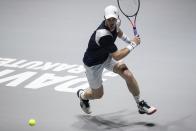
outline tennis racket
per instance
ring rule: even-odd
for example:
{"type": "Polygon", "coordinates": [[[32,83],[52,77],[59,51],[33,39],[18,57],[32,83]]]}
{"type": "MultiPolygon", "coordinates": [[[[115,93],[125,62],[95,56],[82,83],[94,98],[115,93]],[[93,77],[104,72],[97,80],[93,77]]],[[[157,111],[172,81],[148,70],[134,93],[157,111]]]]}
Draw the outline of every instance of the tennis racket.
{"type": "Polygon", "coordinates": [[[127,17],[130,22],[133,29],[133,32],[135,36],[139,36],[138,31],[137,33],[136,22],[137,14],[138,14],[140,7],[140,0],[117,0],[118,6],[120,10],[123,14],[123,15],[127,17]]]}

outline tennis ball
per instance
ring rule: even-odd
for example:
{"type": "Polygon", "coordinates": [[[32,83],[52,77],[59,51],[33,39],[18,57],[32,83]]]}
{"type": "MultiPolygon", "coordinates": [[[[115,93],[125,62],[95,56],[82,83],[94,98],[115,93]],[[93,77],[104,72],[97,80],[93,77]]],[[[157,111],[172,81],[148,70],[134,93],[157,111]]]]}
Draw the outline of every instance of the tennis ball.
{"type": "Polygon", "coordinates": [[[35,126],[36,124],[36,120],[34,119],[29,119],[28,124],[31,126],[35,126]]]}

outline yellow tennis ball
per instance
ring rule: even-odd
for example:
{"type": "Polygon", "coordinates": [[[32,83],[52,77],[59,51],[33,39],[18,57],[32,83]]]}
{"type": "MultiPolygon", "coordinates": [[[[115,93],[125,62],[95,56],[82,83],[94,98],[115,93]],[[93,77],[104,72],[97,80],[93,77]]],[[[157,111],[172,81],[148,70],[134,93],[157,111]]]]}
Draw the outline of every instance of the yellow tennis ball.
{"type": "Polygon", "coordinates": [[[36,124],[36,120],[34,119],[29,119],[28,124],[31,126],[35,126],[36,124]]]}

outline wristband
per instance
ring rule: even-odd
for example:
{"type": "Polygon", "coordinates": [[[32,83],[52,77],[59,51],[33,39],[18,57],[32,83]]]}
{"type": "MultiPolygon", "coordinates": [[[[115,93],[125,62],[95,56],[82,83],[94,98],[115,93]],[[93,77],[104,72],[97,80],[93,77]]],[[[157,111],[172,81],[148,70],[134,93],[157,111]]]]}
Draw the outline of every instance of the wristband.
{"type": "Polygon", "coordinates": [[[131,42],[126,48],[130,50],[128,51],[132,51],[137,45],[133,42],[131,42]]]}
{"type": "Polygon", "coordinates": [[[129,44],[131,43],[131,40],[123,33],[122,37],[121,38],[122,40],[129,44]]]}
{"type": "Polygon", "coordinates": [[[128,51],[131,51],[135,48],[129,44],[126,48],[130,50],[128,51]]]}
{"type": "Polygon", "coordinates": [[[130,44],[134,49],[137,45],[136,43],[132,41],[130,44]]]}

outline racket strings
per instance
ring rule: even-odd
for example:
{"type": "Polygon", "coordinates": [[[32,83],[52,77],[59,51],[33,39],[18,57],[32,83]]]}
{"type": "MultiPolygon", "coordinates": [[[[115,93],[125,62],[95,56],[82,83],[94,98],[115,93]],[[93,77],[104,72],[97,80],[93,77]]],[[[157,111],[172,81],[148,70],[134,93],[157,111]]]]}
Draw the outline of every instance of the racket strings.
{"type": "Polygon", "coordinates": [[[120,8],[125,15],[129,16],[133,16],[137,14],[139,6],[139,4],[138,0],[119,0],[119,4],[120,8]]]}

